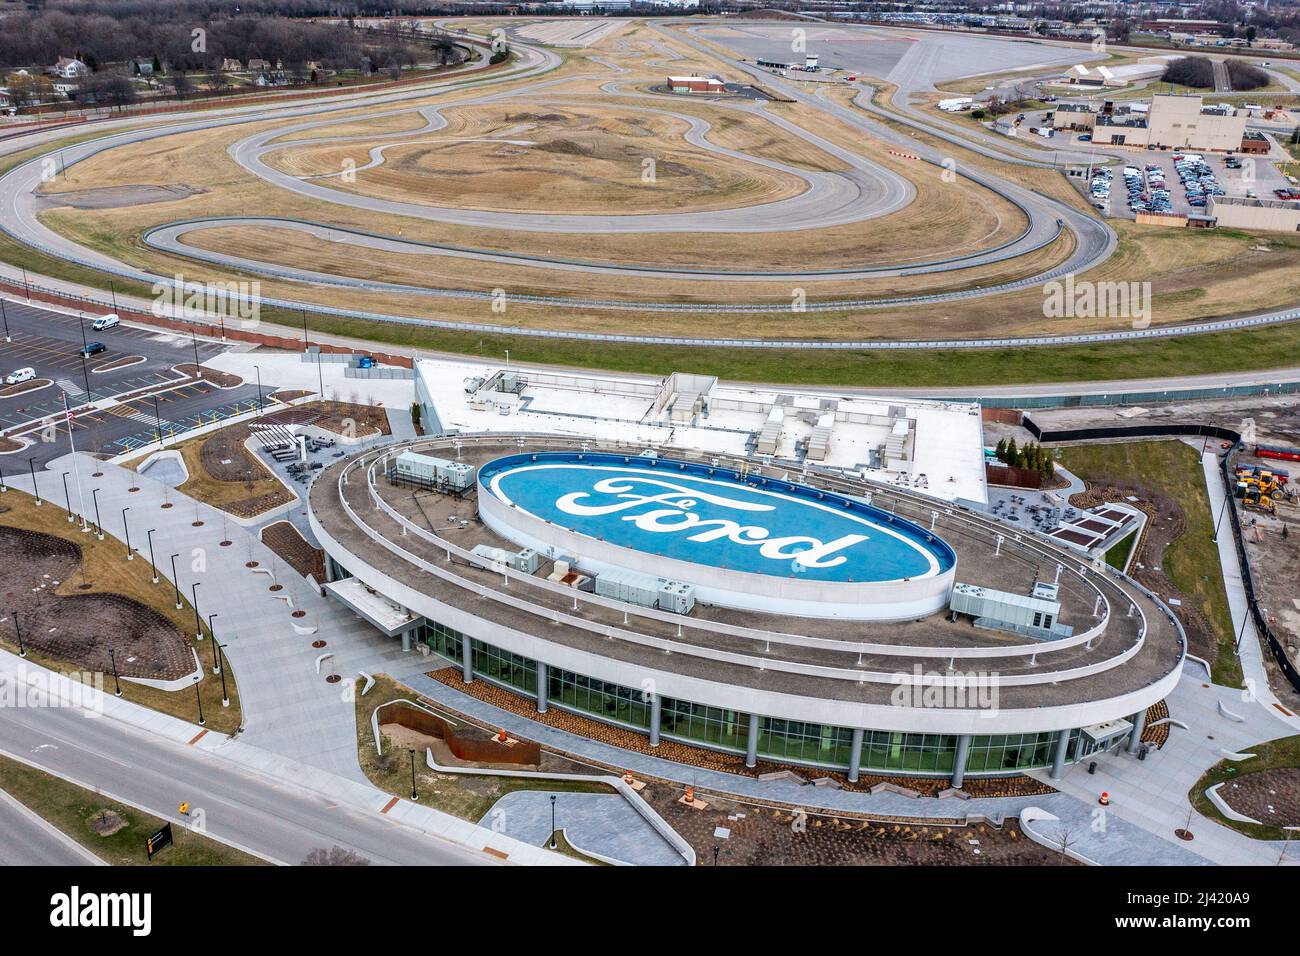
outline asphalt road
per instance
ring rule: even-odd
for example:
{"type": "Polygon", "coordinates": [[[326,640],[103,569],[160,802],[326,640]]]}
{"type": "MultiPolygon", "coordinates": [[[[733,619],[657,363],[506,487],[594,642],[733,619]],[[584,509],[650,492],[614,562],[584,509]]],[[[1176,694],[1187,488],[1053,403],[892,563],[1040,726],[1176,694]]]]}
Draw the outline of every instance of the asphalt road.
{"type": "Polygon", "coordinates": [[[60,833],[52,825],[42,820],[8,793],[0,790],[0,859],[0,866],[83,866],[93,862],[93,857],[86,851],[73,844],[70,838],[60,833]]]}
{"type": "Polygon", "coordinates": [[[412,865],[460,865],[486,862],[486,858],[472,851],[438,840],[379,815],[356,812],[298,788],[290,779],[274,782],[200,750],[164,742],[106,718],[88,719],[73,708],[44,707],[0,709],[0,750],[137,806],[166,819],[176,819],[176,808],[183,800],[203,811],[208,834],[284,864],[298,864],[313,849],[338,845],[357,851],[375,864],[412,865]]]}

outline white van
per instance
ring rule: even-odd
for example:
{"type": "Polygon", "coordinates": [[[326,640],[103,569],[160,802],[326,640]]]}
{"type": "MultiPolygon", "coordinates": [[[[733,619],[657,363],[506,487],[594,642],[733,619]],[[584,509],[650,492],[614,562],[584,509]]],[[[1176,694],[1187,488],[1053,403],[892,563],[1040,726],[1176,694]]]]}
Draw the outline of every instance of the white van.
{"type": "Polygon", "coordinates": [[[30,367],[18,369],[6,376],[4,383],[7,385],[19,384],[33,380],[36,376],[35,369],[30,367]]]}
{"type": "Polygon", "coordinates": [[[109,314],[104,316],[96,318],[92,324],[92,329],[96,331],[101,331],[113,328],[119,326],[121,322],[120,317],[116,314],[109,314]]]}

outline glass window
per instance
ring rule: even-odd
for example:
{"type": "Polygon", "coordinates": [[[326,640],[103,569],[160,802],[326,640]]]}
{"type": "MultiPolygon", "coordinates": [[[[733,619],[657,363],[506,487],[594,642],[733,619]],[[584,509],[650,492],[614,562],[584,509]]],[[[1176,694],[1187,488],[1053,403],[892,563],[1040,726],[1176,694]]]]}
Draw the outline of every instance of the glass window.
{"type": "Polygon", "coordinates": [[[660,730],[663,735],[731,751],[744,752],[747,746],[748,730],[748,715],[740,712],[664,697],[661,704],[661,721],[660,730]]]}
{"type": "Polygon", "coordinates": [[[648,695],[640,689],[603,681],[558,668],[548,669],[548,699],[552,704],[586,713],[598,719],[645,729],[649,729],[652,704],[648,695]]]}

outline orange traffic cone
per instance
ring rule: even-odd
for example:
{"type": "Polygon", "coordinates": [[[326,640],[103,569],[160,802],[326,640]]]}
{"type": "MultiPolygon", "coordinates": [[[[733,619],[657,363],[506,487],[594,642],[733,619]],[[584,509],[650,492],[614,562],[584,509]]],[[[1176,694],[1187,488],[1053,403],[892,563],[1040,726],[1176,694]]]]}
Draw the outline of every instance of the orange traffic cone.
{"type": "Polygon", "coordinates": [[[1100,796],[1099,800],[1099,804],[1103,806],[1108,806],[1110,802],[1109,793],[1103,791],[1100,796]]]}
{"type": "Polygon", "coordinates": [[[504,729],[500,729],[496,737],[497,742],[505,743],[508,739],[507,733],[504,729]]]}
{"type": "Polygon", "coordinates": [[[630,770],[627,770],[623,776],[623,782],[629,785],[631,785],[635,782],[635,778],[630,770]]]}
{"type": "Polygon", "coordinates": [[[695,801],[694,794],[694,790],[693,786],[688,786],[685,795],[687,804],[693,804],[695,801]]]}

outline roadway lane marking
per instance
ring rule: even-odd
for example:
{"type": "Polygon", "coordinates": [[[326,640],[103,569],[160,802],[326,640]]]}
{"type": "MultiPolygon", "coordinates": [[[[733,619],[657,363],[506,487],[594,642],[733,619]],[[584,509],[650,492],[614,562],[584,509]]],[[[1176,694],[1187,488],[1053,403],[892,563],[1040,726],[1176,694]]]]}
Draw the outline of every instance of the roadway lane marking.
{"type": "Polygon", "coordinates": [[[382,814],[387,814],[391,808],[399,802],[399,798],[395,796],[379,811],[382,814]]]}

